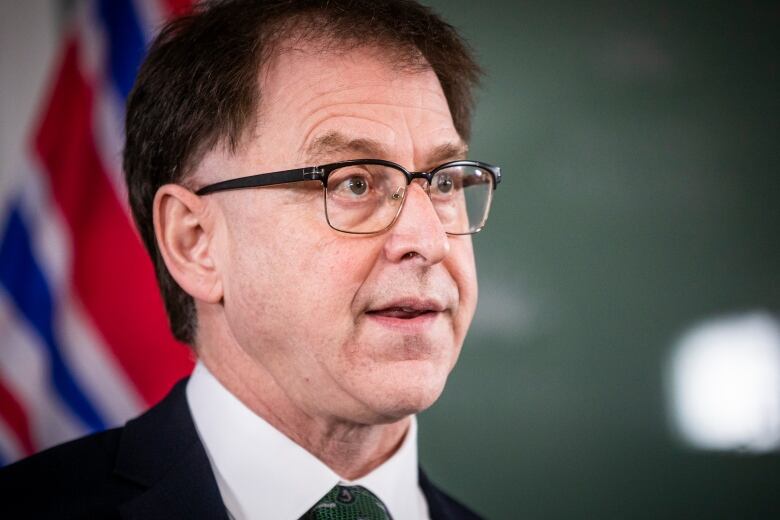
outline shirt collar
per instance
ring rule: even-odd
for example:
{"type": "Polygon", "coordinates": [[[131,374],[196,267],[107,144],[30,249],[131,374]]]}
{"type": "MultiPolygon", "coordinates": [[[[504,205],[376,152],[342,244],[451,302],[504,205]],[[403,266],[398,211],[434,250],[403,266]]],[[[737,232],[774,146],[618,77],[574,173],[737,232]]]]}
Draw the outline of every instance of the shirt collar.
{"type": "Polygon", "coordinates": [[[395,518],[426,518],[427,509],[418,481],[416,422],[414,417],[400,448],[385,462],[364,477],[351,481],[342,478],[313,455],[287,437],[249,409],[223,386],[199,361],[187,385],[187,398],[197,431],[207,453],[224,502],[231,515],[236,519],[257,518],[297,519],[337,484],[364,486],[381,499],[395,518]]]}

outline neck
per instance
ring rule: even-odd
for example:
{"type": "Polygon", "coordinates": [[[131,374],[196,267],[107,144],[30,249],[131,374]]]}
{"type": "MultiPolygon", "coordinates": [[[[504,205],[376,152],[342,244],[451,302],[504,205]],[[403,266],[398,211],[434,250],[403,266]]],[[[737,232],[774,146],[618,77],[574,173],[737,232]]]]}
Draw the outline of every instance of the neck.
{"type": "Polygon", "coordinates": [[[409,416],[392,423],[364,424],[340,418],[328,417],[304,409],[293,401],[262,366],[243,352],[228,352],[224,349],[201,349],[199,351],[199,358],[219,382],[247,407],[289,438],[315,456],[341,477],[348,480],[354,480],[367,474],[390,458],[400,447],[410,423],[409,416]]]}

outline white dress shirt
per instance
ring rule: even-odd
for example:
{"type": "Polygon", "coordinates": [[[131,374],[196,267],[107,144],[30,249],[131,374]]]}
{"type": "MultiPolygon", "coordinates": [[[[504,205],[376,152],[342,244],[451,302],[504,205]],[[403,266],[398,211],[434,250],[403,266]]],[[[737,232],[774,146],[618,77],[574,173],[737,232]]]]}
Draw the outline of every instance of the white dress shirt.
{"type": "Polygon", "coordinates": [[[365,476],[353,481],[342,478],[316,457],[294,442],[244,405],[217,380],[202,363],[198,362],[186,388],[187,399],[199,437],[205,448],[224,503],[232,519],[239,520],[260,519],[297,520],[338,484],[363,486],[380,498],[395,520],[429,520],[427,504],[418,483],[416,420],[413,416],[410,427],[400,448],[384,463],[365,476]]]}

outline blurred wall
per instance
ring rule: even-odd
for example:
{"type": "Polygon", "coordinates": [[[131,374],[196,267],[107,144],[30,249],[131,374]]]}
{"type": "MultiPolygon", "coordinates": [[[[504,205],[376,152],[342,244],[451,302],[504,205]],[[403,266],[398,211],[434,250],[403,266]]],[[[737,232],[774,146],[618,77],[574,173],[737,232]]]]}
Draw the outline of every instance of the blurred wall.
{"type": "MultiPolygon", "coordinates": [[[[476,2],[452,0],[430,2],[466,34],[489,71],[478,106],[471,157],[501,165],[504,175],[487,228],[475,238],[480,278],[480,306],[460,361],[440,402],[422,416],[422,457],[432,474],[490,518],[771,518],[780,513],[780,461],[776,452],[762,455],[697,450],[680,443],[672,429],[667,381],[670,356],[681,335],[703,320],[757,313],[775,320],[780,309],[780,131],[780,5],[776,2],[476,2]]],[[[775,422],[780,409],[766,413],[775,422]]],[[[739,389],[724,387],[727,398],[739,389]]]]}

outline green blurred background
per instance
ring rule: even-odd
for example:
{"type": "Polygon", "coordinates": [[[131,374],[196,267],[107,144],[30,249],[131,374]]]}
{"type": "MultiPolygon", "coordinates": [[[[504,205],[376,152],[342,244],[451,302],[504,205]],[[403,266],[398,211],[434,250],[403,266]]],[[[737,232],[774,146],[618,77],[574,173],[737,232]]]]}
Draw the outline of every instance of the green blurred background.
{"type": "Polygon", "coordinates": [[[480,2],[447,0],[429,3],[467,36],[488,72],[479,100],[471,157],[501,165],[504,175],[487,228],[475,238],[480,276],[480,308],[458,364],[439,403],[421,416],[420,455],[431,476],[488,518],[780,518],[780,459],[777,453],[760,455],[700,451],[684,448],[671,433],[663,370],[678,336],[699,321],[725,315],[780,309],[780,205],[780,109],[780,2],[480,2]]]}

